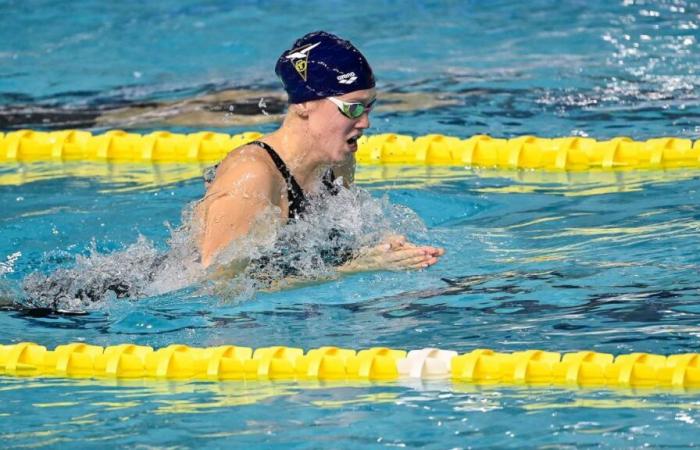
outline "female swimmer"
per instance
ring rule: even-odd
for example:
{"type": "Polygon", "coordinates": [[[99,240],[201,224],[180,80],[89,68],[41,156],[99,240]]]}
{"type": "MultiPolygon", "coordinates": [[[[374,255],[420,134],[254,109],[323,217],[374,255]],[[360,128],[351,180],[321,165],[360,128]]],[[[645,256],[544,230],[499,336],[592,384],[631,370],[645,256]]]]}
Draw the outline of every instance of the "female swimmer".
{"type": "MultiPolygon", "coordinates": [[[[355,161],[354,154],[358,148],[357,141],[370,125],[369,116],[376,99],[375,81],[372,70],[364,56],[350,42],[328,33],[321,31],[305,35],[279,57],[275,70],[288,95],[288,111],[280,128],[272,133],[233,151],[217,166],[204,197],[195,209],[202,227],[199,243],[202,265],[216,267],[218,255],[233,242],[250,235],[254,224],[264,211],[278,210],[281,224],[303,217],[308,205],[308,196],[326,192],[332,194],[337,187],[333,182],[339,176],[347,187],[354,179],[355,161]]],[[[441,248],[410,243],[402,236],[390,236],[381,244],[351,252],[340,250],[332,259],[340,273],[390,269],[421,269],[435,264],[445,251],[441,248]]]]}

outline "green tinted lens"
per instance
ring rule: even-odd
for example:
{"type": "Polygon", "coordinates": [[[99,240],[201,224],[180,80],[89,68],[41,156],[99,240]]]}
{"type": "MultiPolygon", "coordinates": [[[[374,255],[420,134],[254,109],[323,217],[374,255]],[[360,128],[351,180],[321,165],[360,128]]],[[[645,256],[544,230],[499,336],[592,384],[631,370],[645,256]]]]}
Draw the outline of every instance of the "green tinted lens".
{"type": "Polygon", "coordinates": [[[351,118],[356,119],[363,115],[365,111],[365,105],[364,105],[360,103],[351,103],[347,105],[347,115],[351,118]]]}
{"type": "Polygon", "coordinates": [[[337,99],[333,97],[328,97],[328,100],[332,101],[338,108],[341,113],[345,116],[351,119],[356,119],[360,118],[364,114],[370,112],[376,102],[376,98],[367,104],[359,103],[355,103],[345,102],[341,100],[337,99]]]}

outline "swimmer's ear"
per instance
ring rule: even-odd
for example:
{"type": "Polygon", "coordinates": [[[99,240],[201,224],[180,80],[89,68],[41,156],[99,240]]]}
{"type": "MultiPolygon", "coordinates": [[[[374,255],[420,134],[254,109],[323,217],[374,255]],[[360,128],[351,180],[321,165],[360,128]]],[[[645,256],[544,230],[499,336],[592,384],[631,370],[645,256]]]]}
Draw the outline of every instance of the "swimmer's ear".
{"type": "Polygon", "coordinates": [[[310,109],[310,103],[312,102],[302,102],[304,103],[299,103],[290,105],[290,109],[298,116],[305,119],[309,117],[310,109]]]}

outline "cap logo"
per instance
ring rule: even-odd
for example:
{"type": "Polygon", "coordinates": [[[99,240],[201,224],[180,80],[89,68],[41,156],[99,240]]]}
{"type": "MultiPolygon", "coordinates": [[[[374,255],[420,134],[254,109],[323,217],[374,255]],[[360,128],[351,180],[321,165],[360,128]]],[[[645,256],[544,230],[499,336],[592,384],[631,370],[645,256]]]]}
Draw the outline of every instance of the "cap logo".
{"type": "Polygon", "coordinates": [[[358,78],[355,73],[356,72],[348,72],[350,73],[343,74],[337,77],[338,82],[341,84],[345,84],[349,85],[355,82],[358,78]]]}
{"type": "Polygon", "coordinates": [[[304,81],[307,81],[308,56],[311,50],[321,44],[319,42],[317,43],[308,45],[297,49],[293,49],[285,58],[290,60],[298,74],[301,76],[304,81]]]}

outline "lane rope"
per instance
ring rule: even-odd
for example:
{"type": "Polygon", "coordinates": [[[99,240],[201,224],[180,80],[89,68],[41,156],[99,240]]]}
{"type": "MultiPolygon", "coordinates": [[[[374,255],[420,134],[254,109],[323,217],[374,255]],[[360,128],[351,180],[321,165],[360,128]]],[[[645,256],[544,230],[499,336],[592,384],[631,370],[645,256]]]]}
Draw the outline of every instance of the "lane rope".
{"type": "MultiPolygon", "coordinates": [[[[377,134],[362,137],[358,143],[357,162],[364,165],[391,164],[416,165],[438,165],[511,169],[563,170],[672,168],[677,167],[700,167],[700,140],[666,137],[637,141],[625,137],[603,140],[581,137],[542,138],[533,136],[523,136],[511,139],[494,138],[486,135],[476,135],[464,139],[436,134],[414,137],[397,134],[377,134]]],[[[206,131],[189,134],[179,134],[166,131],[157,131],[144,135],[117,130],[96,135],[80,130],[65,130],[48,132],[29,130],[0,133],[0,164],[42,161],[66,162],[71,161],[135,162],[148,163],[193,163],[212,164],[220,160],[230,151],[261,136],[257,131],[231,135],[206,131]]]]}
{"type": "Polygon", "coordinates": [[[453,381],[480,384],[623,388],[636,387],[682,389],[700,387],[700,353],[665,355],[638,353],[617,355],[587,351],[566,353],[532,350],[503,353],[487,349],[479,349],[464,353],[434,348],[427,348],[409,351],[379,347],[359,351],[329,346],[312,349],[305,352],[302,348],[275,346],[255,349],[230,345],[204,348],[175,344],[159,349],[131,344],[104,347],[81,343],[58,345],[52,350],[34,343],[23,342],[0,346],[0,375],[29,377],[38,376],[127,379],[203,380],[213,381],[234,380],[279,380],[392,381],[408,379],[449,379],[453,381]]]}

